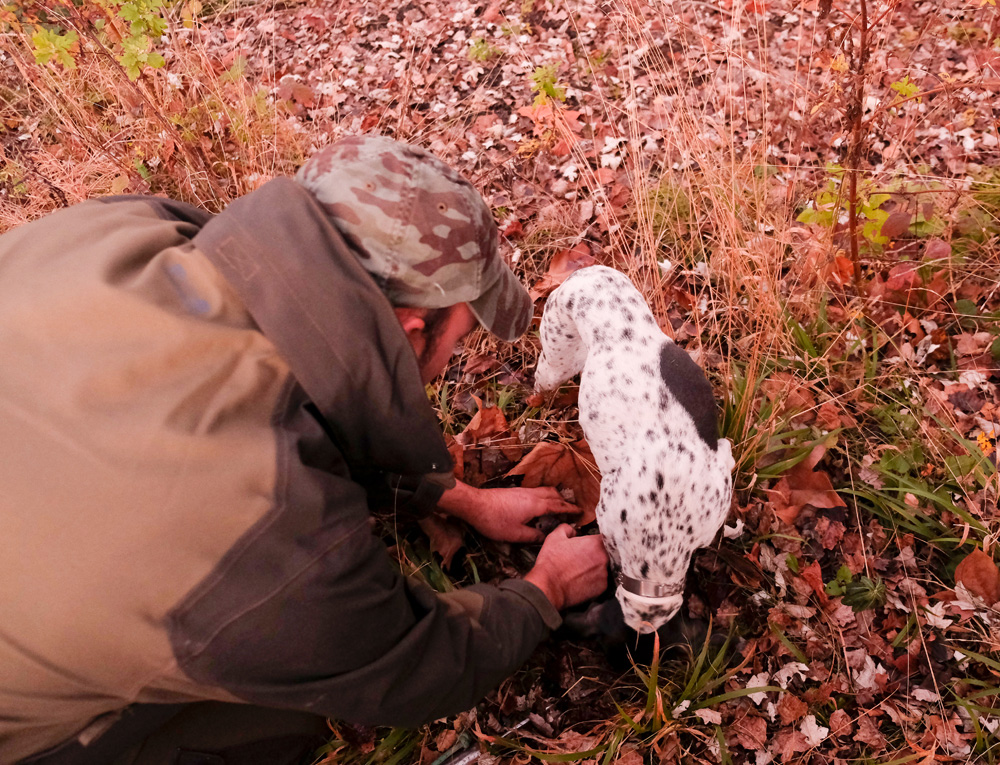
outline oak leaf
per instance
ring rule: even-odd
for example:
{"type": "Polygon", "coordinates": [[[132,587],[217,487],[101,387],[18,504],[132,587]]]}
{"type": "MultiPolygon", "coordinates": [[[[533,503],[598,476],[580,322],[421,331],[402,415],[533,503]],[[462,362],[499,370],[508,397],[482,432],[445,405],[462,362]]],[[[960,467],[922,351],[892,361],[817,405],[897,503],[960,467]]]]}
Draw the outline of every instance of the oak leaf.
{"type": "Polygon", "coordinates": [[[802,508],[807,505],[817,508],[826,509],[837,507],[846,507],[846,503],[834,490],[829,475],[824,471],[814,469],[825,453],[826,447],[821,444],[815,447],[807,458],[785,472],[768,492],[775,514],[788,525],[793,525],[802,508]]]}
{"type": "Polygon", "coordinates": [[[464,447],[461,443],[457,442],[453,436],[447,435],[445,439],[447,449],[453,461],[453,474],[459,480],[464,480],[464,447]]]}
{"type": "Polygon", "coordinates": [[[529,291],[532,300],[536,300],[549,294],[570,276],[575,270],[596,264],[596,260],[591,254],[589,245],[585,242],[581,242],[572,248],[565,249],[556,254],[552,259],[547,272],[529,291]]]}
{"type": "Polygon", "coordinates": [[[830,715],[829,724],[831,734],[836,737],[848,735],[853,731],[853,724],[849,715],[844,709],[837,709],[830,715]]]}
{"type": "Polygon", "coordinates": [[[782,693],[777,705],[777,711],[780,717],[781,723],[784,726],[790,725],[803,717],[808,710],[808,705],[793,694],[791,693],[782,693]]]}
{"type": "Polygon", "coordinates": [[[500,366],[499,360],[493,356],[485,354],[474,354],[465,364],[462,369],[463,375],[481,375],[488,372],[492,372],[500,366]]]}
{"type": "Polygon", "coordinates": [[[805,737],[800,731],[787,728],[780,731],[775,735],[772,746],[773,753],[781,755],[781,762],[788,762],[799,761],[803,759],[796,756],[811,749],[805,737]]]}
{"type": "Polygon", "coordinates": [[[451,748],[458,741],[458,735],[456,731],[452,729],[447,729],[438,734],[435,740],[435,747],[438,752],[445,752],[451,748]]]}
{"type": "Polygon", "coordinates": [[[600,478],[589,446],[583,438],[570,445],[547,441],[539,442],[507,475],[523,475],[522,486],[530,488],[542,486],[554,486],[563,491],[570,490],[577,505],[583,510],[577,523],[582,526],[593,521],[596,516],[595,510],[600,496],[600,478]]]}
{"type": "Polygon", "coordinates": [[[814,561],[800,571],[800,578],[807,583],[812,590],[821,605],[825,608],[829,601],[829,597],[825,590],[825,586],[821,567],[818,561],[814,561]]]}
{"type": "Polygon", "coordinates": [[[911,261],[907,261],[898,264],[890,269],[888,278],[885,284],[886,290],[895,291],[906,292],[912,289],[922,286],[922,280],[918,272],[919,263],[911,261]]]}
{"type": "Polygon", "coordinates": [[[498,407],[492,406],[480,407],[464,430],[455,437],[456,441],[467,446],[489,438],[497,434],[506,432],[508,428],[506,419],[498,407]]]}
{"type": "Polygon", "coordinates": [[[313,92],[309,86],[296,80],[294,76],[290,75],[285,75],[279,82],[277,89],[277,94],[278,98],[288,101],[292,101],[306,108],[312,108],[315,104],[315,98],[313,92]]]}
{"type": "Polygon", "coordinates": [[[858,732],[854,735],[854,740],[872,746],[876,752],[884,750],[887,745],[887,741],[873,720],[868,715],[862,714],[858,720],[858,732]]]}
{"type": "Polygon", "coordinates": [[[514,220],[505,226],[501,233],[505,238],[513,240],[522,238],[524,234],[523,226],[520,220],[514,220]]]}
{"type": "Polygon", "coordinates": [[[882,223],[880,231],[881,236],[896,240],[908,232],[913,217],[911,213],[903,211],[894,211],[888,215],[887,219],[882,223]]]}
{"type": "Polygon", "coordinates": [[[808,422],[815,418],[816,400],[809,385],[791,373],[785,372],[776,372],[761,383],[761,390],[774,405],[775,410],[782,414],[789,415],[795,422],[808,422]]]}
{"type": "Polygon", "coordinates": [[[732,728],[736,735],[739,745],[745,749],[755,751],[763,749],[767,739],[767,721],[763,718],[749,715],[732,724],[732,728]]]}
{"type": "Polygon", "coordinates": [[[498,407],[493,406],[479,407],[479,409],[464,430],[455,437],[455,441],[464,447],[483,444],[498,447],[509,462],[517,462],[524,453],[517,436],[511,434],[506,418],[498,407]]]}
{"type": "Polygon", "coordinates": [[[458,524],[439,514],[432,514],[418,521],[421,528],[428,537],[431,551],[440,555],[442,560],[442,568],[449,568],[455,555],[464,545],[464,538],[462,529],[458,524]]]}
{"type": "Polygon", "coordinates": [[[955,577],[956,583],[960,583],[972,594],[981,597],[989,606],[1000,601],[1000,571],[990,555],[978,548],[960,562],[955,571],[955,577]]]}

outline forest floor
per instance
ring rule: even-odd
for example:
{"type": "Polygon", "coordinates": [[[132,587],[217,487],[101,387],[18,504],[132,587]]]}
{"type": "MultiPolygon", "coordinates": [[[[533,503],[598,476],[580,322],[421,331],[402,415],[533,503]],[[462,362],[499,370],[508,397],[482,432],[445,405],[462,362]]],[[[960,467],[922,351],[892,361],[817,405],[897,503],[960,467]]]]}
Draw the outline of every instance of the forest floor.
{"type": "MultiPolygon", "coordinates": [[[[730,531],[694,557],[681,621],[691,628],[653,661],[608,656],[599,643],[557,632],[521,671],[470,712],[413,731],[334,726],[325,762],[392,763],[575,761],[598,763],[959,762],[1000,760],[1000,574],[993,560],[1000,534],[995,447],[1000,430],[1000,154],[1000,20],[993,0],[805,0],[616,0],[301,1],[220,3],[186,0],[165,6],[166,33],[149,48],[164,57],[134,80],[115,62],[129,25],[109,12],[98,23],[81,11],[61,27],[58,9],[44,18],[19,2],[0,10],[5,45],[0,50],[0,232],[63,205],[110,192],[167,194],[215,210],[274,176],[290,173],[315,149],[345,135],[375,131],[427,147],[466,175],[484,193],[502,232],[501,249],[543,310],[546,295],[575,269],[596,262],[624,270],[643,291],[663,329],[703,365],[718,395],[722,434],[732,441],[737,463],[730,531]],[[57,40],[32,33],[79,31],[61,56],[57,40]]],[[[463,479],[477,485],[554,484],[592,510],[599,480],[579,425],[574,383],[544,403],[528,399],[539,346],[536,326],[513,345],[475,334],[430,391],[463,479]]],[[[489,542],[439,520],[389,539],[403,568],[441,590],[526,571],[536,549],[489,542]]]]}

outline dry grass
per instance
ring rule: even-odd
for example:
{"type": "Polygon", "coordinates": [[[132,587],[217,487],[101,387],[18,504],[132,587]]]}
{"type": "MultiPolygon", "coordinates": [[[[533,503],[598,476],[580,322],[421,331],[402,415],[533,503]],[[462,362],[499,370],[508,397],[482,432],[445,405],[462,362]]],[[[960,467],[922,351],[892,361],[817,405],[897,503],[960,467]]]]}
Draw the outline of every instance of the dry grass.
{"type": "Polygon", "coordinates": [[[165,47],[168,69],[132,82],[114,58],[101,50],[84,50],[72,71],[34,64],[27,41],[10,32],[6,37],[16,43],[6,51],[2,111],[4,123],[2,176],[10,203],[0,208],[0,232],[57,208],[105,194],[138,193],[162,194],[215,211],[274,176],[293,172],[303,159],[301,133],[294,121],[277,109],[263,88],[246,80],[239,60],[224,62],[211,58],[196,29],[176,34],[165,47]]]}

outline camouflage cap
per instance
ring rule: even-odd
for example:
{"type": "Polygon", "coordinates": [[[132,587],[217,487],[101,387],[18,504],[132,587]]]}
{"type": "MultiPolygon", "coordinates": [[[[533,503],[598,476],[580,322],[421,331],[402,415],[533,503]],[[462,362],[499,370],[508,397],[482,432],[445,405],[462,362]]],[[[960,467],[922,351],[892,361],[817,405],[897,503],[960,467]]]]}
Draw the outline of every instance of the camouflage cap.
{"type": "Polygon", "coordinates": [[[301,167],[294,180],[312,192],[394,306],[438,308],[466,302],[482,325],[503,340],[514,340],[526,331],[532,315],[532,302],[526,290],[498,254],[496,225],[480,193],[458,173],[423,149],[380,136],[354,136],[339,141],[317,152],[301,167]]]}

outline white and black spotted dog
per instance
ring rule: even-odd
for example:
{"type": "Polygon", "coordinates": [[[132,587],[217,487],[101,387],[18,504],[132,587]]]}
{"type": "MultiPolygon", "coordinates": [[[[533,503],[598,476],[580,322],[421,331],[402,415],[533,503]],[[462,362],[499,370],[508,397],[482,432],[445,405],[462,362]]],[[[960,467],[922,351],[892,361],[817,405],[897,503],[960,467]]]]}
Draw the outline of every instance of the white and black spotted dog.
{"type": "Polygon", "coordinates": [[[734,464],[729,440],[719,438],[715,403],[711,386],[696,363],[660,330],[643,297],[624,274],[601,265],[578,270],[549,296],[541,322],[542,353],[535,374],[535,391],[548,391],[581,372],[579,404],[581,424],[603,476],[596,519],[618,576],[617,598],[628,626],[640,632],[654,631],[671,619],[681,606],[687,569],[694,549],[710,544],[729,512],[732,491],[731,474],[734,464]]]}

